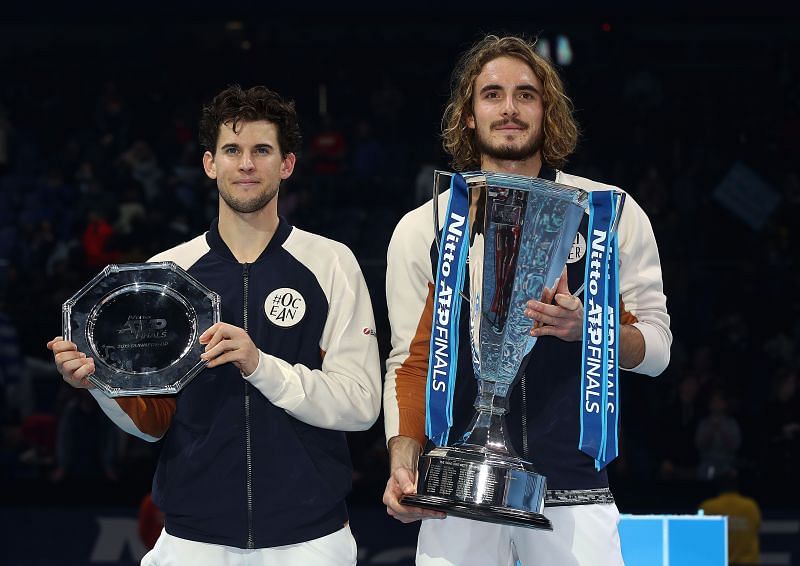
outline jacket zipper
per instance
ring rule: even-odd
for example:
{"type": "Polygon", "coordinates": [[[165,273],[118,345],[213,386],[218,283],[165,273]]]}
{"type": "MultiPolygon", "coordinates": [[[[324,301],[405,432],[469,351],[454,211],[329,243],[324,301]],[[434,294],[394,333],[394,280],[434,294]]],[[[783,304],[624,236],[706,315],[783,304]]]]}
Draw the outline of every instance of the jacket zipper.
{"type": "MultiPolygon", "coordinates": [[[[253,515],[252,460],[250,416],[250,384],[243,380],[245,389],[244,396],[245,430],[246,452],[246,481],[247,515],[248,530],[247,537],[247,549],[255,549],[254,542],[253,515]]],[[[249,333],[248,324],[248,301],[249,279],[249,263],[243,263],[243,284],[244,300],[243,325],[245,332],[249,333]]]]}

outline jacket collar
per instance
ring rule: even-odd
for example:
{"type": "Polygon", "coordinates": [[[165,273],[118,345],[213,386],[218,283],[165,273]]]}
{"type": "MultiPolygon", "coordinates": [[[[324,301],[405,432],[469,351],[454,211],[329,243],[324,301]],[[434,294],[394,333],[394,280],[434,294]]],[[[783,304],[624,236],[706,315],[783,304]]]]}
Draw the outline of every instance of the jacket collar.
{"type": "MultiPolygon", "coordinates": [[[[238,263],[238,261],[220,235],[218,225],[219,220],[218,217],[212,220],[210,227],[206,235],[206,239],[211,251],[227,260],[238,263]]],[[[253,264],[261,261],[269,254],[273,253],[281,247],[288,237],[292,230],[292,227],[284,217],[280,216],[278,226],[274,234],[265,248],[253,264]]]]}

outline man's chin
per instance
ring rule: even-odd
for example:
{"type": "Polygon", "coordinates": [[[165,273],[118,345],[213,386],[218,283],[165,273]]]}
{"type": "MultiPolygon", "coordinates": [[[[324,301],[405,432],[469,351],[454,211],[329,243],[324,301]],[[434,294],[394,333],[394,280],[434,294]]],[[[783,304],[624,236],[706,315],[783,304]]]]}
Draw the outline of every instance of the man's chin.
{"type": "Polygon", "coordinates": [[[483,152],[484,155],[489,156],[495,159],[511,161],[522,161],[533,157],[537,150],[527,147],[514,145],[516,146],[505,146],[489,148],[483,152]]]}
{"type": "Polygon", "coordinates": [[[494,159],[510,161],[521,161],[526,160],[532,157],[542,149],[542,140],[519,139],[514,136],[517,139],[507,140],[490,140],[495,143],[482,143],[482,140],[478,139],[478,150],[483,155],[494,159]]]}
{"type": "Polygon", "coordinates": [[[230,208],[237,213],[248,214],[260,211],[264,208],[277,196],[277,192],[254,199],[245,200],[230,198],[223,194],[223,199],[230,208]]]}

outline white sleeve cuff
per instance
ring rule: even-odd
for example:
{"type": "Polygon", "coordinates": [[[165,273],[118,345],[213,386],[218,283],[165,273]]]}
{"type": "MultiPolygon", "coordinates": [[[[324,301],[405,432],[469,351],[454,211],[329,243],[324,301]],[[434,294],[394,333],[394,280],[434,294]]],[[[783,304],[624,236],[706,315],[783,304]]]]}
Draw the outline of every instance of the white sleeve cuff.
{"type": "Polygon", "coordinates": [[[243,377],[254,386],[272,403],[277,406],[289,411],[293,410],[301,403],[305,396],[302,386],[292,366],[286,362],[269,354],[259,351],[259,362],[253,373],[243,377]]]}
{"type": "Polygon", "coordinates": [[[670,347],[669,342],[658,327],[646,323],[638,322],[633,325],[641,332],[643,337],[645,346],[645,351],[643,359],[636,367],[630,368],[621,368],[627,371],[653,376],[657,376],[665,370],[669,362],[669,357],[670,347]]]}

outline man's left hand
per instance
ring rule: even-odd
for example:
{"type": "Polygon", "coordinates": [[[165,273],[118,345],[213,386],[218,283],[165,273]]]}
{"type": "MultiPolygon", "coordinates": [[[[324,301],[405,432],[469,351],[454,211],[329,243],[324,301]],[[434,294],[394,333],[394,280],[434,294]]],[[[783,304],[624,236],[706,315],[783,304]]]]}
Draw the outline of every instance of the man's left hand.
{"type": "Polygon", "coordinates": [[[246,376],[252,374],[257,368],[259,361],[259,351],[245,330],[241,328],[225,323],[220,322],[213,325],[199,337],[199,342],[206,345],[205,351],[200,357],[207,362],[207,367],[212,368],[226,363],[231,362],[246,376]]]}
{"type": "Polygon", "coordinates": [[[570,342],[582,340],[583,332],[583,306],[581,300],[569,293],[567,271],[565,267],[558,281],[555,289],[545,288],[541,301],[535,300],[528,301],[524,315],[536,322],[530,332],[531,336],[537,337],[546,336],[554,336],[562,340],[570,342]],[[550,304],[554,299],[556,304],[550,304]]]}

